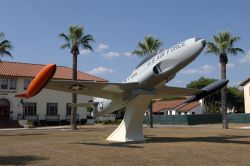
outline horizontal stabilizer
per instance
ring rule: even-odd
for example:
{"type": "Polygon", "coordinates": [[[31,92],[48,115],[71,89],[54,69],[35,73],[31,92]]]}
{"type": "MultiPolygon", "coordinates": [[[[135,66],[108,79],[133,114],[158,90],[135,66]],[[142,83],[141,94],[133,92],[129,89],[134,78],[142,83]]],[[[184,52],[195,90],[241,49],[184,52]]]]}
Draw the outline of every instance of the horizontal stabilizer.
{"type": "Polygon", "coordinates": [[[82,107],[86,108],[87,107],[91,107],[95,106],[99,104],[99,102],[89,102],[85,103],[72,103],[68,104],[68,106],[75,107],[82,107]]]}
{"type": "Polygon", "coordinates": [[[24,98],[28,98],[27,95],[28,94],[18,94],[16,95],[15,96],[15,97],[24,98]]]}
{"type": "Polygon", "coordinates": [[[201,89],[202,91],[203,89],[203,92],[190,96],[185,102],[185,103],[189,103],[195,101],[197,101],[217,91],[218,90],[219,90],[225,86],[229,81],[230,80],[221,79],[223,80],[219,80],[201,89]]]}

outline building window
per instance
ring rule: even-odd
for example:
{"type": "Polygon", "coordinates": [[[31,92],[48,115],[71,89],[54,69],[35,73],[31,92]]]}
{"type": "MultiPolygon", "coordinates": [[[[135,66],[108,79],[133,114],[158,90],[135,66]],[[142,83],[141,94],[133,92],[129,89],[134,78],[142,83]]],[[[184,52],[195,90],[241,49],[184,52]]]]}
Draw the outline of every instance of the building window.
{"type": "Polygon", "coordinates": [[[56,103],[47,103],[47,115],[57,115],[58,111],[58,104],[56,103]]]}
{"type": "Polygon", "coordinates": [[[10,78],[9,81],[9,89],[12,90],[16,90],[17,80],[18,79],[10,78]]]}
{"type": "Polygon", "coordinates": [[[192,112],[192,115],[195,115],[195,112],[192,112]]]}
{"type": "Polygon", "coordinates": [[[66,105],[66,115],[71,115],[71,105],[70,107],[68,102],[66,105]]]}
{"type": "Polygon", "coordinates": [[[187,112],[185,112],[185,115],[187,115],[187,112]]]}
{"type": "Polygon", "coordinates": [[[181,112],[177,113],[180,115],[181,115],[181,112]]]}
{"type": "Polygon", "coordinates": [[[0,88],[3,90],[7,90],[8,88],[8,78],[1,78],[0,81],[0,85],[1,83],[0,88]]]}
{"type": "Polygon", "coordinates": [[[24,81],[24,89],[25,91],[28,87],[31,81],[32,80],[26,79],[24,81]]]}
{"type": "Polygon", "coordinates": [[[30,103],[25,103],[24,110],[24,115],[36,115],[37,111],[37,103],[36,103],[28,102],[30,103]]]}
{"type": "Polygon", "coordinates": [[[0,89],[3,90],[16,90],[17,80],[18,79],[10,78],[0,78],[0,89]]]}

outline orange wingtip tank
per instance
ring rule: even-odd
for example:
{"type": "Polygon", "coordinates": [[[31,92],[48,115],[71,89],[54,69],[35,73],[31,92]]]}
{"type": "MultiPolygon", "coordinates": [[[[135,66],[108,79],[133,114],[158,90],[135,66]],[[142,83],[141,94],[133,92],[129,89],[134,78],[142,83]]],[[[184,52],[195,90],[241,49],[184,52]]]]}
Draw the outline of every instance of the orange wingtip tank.
{"type": "Polygon", "coordinates": [[[54,64],[49,64],[45,66],[32,81],[28,87],[25,94],[19,94],[15,95],[15,97],[24,98],[29,98],[34,96],[39,93],[48,82],[54,75],[56,71],[56,65],[54,64]]]}

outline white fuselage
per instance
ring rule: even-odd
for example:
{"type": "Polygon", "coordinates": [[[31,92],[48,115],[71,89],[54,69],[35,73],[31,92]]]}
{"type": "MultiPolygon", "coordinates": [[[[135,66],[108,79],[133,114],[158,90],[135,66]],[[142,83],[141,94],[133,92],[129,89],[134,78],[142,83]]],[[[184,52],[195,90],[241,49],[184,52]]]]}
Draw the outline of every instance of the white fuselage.
{"type": "Polygon", "coordinates": [[[174,77],[176,73],[187,65],[195,59],[200,53],[203,49],[203,45],[201,41],[205,40],[201,39],[195,42],[196,38],[193,38],[186,40],[175,45],[168,49],[167,49],[160,51],[155,55],[151,57],[146,61],[142,64],[138,66],[126,80],[125,82],[137,82],[139,83],[141,87],[150,88],[155,88],[157,85],[166,83],[170,79],[174,77]]]}
{"type": "MultiPolygon", "coordinates": [[[[167,49],[160,51],[154,55],[148,57],[141,62],[132,73],[125,81],[125,83],[135,82],[139,83],[138,85],[138,89],[147,90],[153,90],[171,80],[176,74],[179,71],[193,61],[201,52],[205,46],[205,40],[198,38],[192,38],[187,40],[186,40],[175,45],[167,49]]],[[[114,101],[108,99],[96,98],[93,100],[100,103],[97,108],[97,113],[104,114],[113,112],[123,106],[123,102],[118,100],[114,101]]]]}

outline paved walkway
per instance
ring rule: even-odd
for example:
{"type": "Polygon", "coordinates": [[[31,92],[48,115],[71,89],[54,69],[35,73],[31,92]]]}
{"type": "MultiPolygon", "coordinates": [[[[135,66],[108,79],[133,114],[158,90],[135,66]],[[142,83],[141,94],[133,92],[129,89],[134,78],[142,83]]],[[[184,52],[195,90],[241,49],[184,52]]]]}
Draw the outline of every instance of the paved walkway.
{"type": "Polygon", "coordinates": [[[23,130],[46,130],[61,129],[65,129],[65,130],[69,129],[69,126],[67,125],[63,126],[49,126],[43,127],[29,128],[14,128],[0,129],[0,131],[8,131],[23,130]]]}

